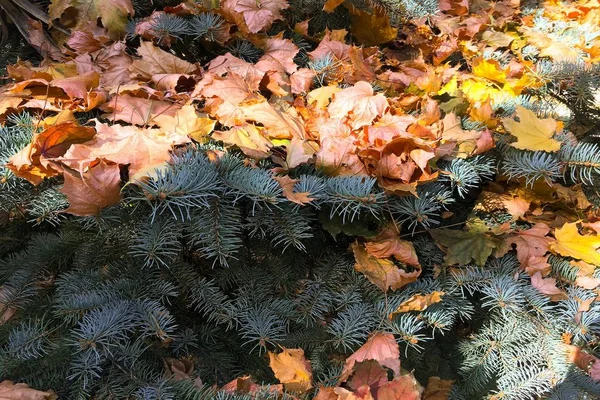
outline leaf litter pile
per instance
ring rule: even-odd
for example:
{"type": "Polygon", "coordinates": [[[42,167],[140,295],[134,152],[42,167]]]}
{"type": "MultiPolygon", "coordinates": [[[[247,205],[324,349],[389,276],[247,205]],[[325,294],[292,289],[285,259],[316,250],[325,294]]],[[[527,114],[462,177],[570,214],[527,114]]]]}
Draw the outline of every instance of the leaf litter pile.
{"type": "MultiPolygon", "coordinates": [[[[571,45],[535,28],[534,15],[522,12],[518,0],[493,1],[440,0],[438,13],[393,24],[382,6],[366,11],[342,1],[328,0],[322,8],[327,14],[344,7],[352,20],[347,29],[309,30],[309,19],[289,24],[290,5],[284,0],[226,0],[218,4],[200,4],[188,1],[134,21],[134,8],[128,0],[53,1],[49,8],[50,19],[64,23],[71,31],[70,37],[57,33],[52,41],[33,20],[28,40],[46,56],[38,66],[23,60],[7,67],[8,78],[0,89],[0,120],[6,124],[12,114],[26,112],[35,116],[37,131],[30,144],[11,157],[7,167],[16,175],[37,186],[46,178],[61,177],[70,215],[91,216],[120,201],[123,184],[134,184],[165,164],[179,148],[215,142],[244,153],[250,166],[269,159],[287,198],[300,205],[311,203],[310,193],[296,193],[288,171],[309,163],[330,176],[359,175],[375,177],[381,189],[394,196],[416,196],[418,185],[446,178],[437,163],[444,160],[474,157],[493,150],[500,141],[520,150],[558,152],[562,146],[559,136],[570,135],[569,140],[577,140],[560,119],[542,118],[519,104],[512,115],[499,117],[503,105],[546,86],[541,60],[559,62],[579,57],[592,66],[600,60],[600,41],[596,38],[571,45]],[[159,31],[153,22],[171,17],[206,18],[208,12],[220,20],[210,32],[199,32],[198,40],[207,48],[225,49],[213,58],[199,61],[180,49],[178,34],[159,31]],[[240,56],[233,44],[243,42],[257,51],[254,57],[240,56]],[[477,129],[462,128],[465,117],[478,125],[477,129]]],[[[600,280],[592,275],[600,260],[600,221],[579,186],[566,187],[551,181],[526,182],[526,176],[512,179],[499,175],[478,194],[473,211],[505,210],[512,220],[494,224],[473,216],[461,230],[431,229],[431,236],[445,252],[444,266],[474,263],[482,266],[490,255],[500,256],[514,249],[533,286],[555,300],[567,295],[550,273],[549,254],[571,257],[578,272],[575,284],[587,289],[597,289],[600,280]]],[[[400,370],[398,347],[392,335],[376,334],[346,361],[341,381],[347,386],[321,389],[318,399],[365,398],[369,389],[380,399],[445,398],[451,383],[433,379],[424,391],[409,373],[400,370]]],[[[395,290],[417,279],[421,270],[412,243],[399,238],[397,226],[389,226],[375,238],[352,246],[358,270],[383,291],[395,290]],[[395,266],[394,259],[416,268],[409,273],[395,266]]],[[[302,351],[289,349],[269,356],[274,375],[289,389],[301,392],[312,388],[312,373],[302,351]]],[[[564,5],[549,1],[537,13],[564,26],[598,25],[600,18],[600,5],[591,1],[564,5]]],[[[424,309],[442,298],[443,292],[412,296],[395,313],[424,309]]],[[[231,390],[256,385],[242,377],[227,386],[231,390]]]]}

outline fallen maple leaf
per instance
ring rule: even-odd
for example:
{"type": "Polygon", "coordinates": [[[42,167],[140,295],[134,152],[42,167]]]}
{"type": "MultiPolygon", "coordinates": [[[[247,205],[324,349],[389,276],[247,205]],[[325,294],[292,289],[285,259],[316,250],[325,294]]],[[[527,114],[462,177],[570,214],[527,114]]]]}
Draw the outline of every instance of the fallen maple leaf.
{"type": "Polygon", "coordinates": [[[86,165],[98,158],[103,158],[122,165],[129,165],[129,175],[132,176],[144,169],[149,165],[158,165],[170,159],[170,151],[173,145],[190,142],[187,136],[171,132],[162,132],[157,129],[139,128],[135,126],[110,125],[96,122],[97,135],[94,140],[88,143],[73,146],[60,160],[74,169],[83,170],[86,165]]]}
{"type": "Polygon", "coordinates": [[[241,13],[250,33],[256,33],[271,26],[272,22],[278,19],[282,19],[281,11],[288,8],[290,4],[285,0],[232,0],[233,11],[241,13]]]}
{"type": "Polygon", "coordinates": [[[310,364],[304,357],[304,351],[301,349],[285,349],[280,353],[276,354],[269,352],[269,365],[278,380],[283,383],[286,390],[290,391],[304,393],[312,387],[312,372],[310,364]]]}
{"type": "Polygon", "coordinates": [[[155,46],[150,42],[142,41],[137,51],[141,59],[135,61],[128,67],[133,78],[149,80],[155,75],[162,74],[193,74],[197,71],[197,67],[192,64],[173,55],[155,46]]]}
{"type": "Polygon", "coordinates": [[[60,191],[66,195],[69,202],[69,208],[64,212],[79,216],[97,215],[103,209],[109,206],[116,204],[120,201],[120,170],[118,165],[113,163],[108,164],[105,160],[101,160],[79,176],[72,172],[65,171],[64,176],[64,184],[60,191]]]}
{"type": "Polygon", "coordinates": [[[391,259],[380,259],[370,254],[363,245],[356,242],[351,246],[356,260],[355,267],[356,271],[363,273],[367,278],[371,282],[385,292],[390,288],[395,290],[415,281],[421,273],[421,269],[416,269],[411,272],[407,272],[397,267],[391,259]]]}
{"type": "MultiPolygon", "coordinates": [[[[516,231],[516,236],[511,236],[505,239],[504,245],[509,247],[514,244],[516,245],[517,257],[523,268],[529,272],[531,265],[529,264],[535,264],[538,260],[537,258],[545,255],[548,251],[550,246],[554,241],[553,239],[547,236],[551,229],[545,224],[539,223],[529,229],[516,231]]],[[[536,272],[539,268],[535,268],[536,272]]]]}
{"type": "Polygon", "coordinates": [[[354,371],[351,378],[348,382],[348,386],[355,391],[364,386],[368,386],[371,390],[371,392],[376,392],[377,388],[384,384],[388,381],[387,372],[379,363],[377,360],[366,360],[361,362],[356,363],[353,369],[354,371]]]}
{"type": "Polygon", "coordinates": [[[232,127],[231,129],[224,131],[214,131],[211,137],[215,140],[222,141],[228,145],[235,145],[246,155],[255,159],[265,159],[270,153],[270,149],[273,145],[270,140],[265,137],[263,127],[258,127],[252,124],[244,124],[244,125],[232,127]]]}
{"type": "Polygon", "coordinates": [[[177,135],[187,136],[199,143],[203,143],[207,141],[209,135],[213,130],[216,124],[216,120],[209,118],[199,116],[196,111],[194,105],[185,105],[172,116],[164,114],[156,116],[153,122],[157,124],[163,132],[173,133],[177,135]]]}
{"type": "Polygon", "coordinates": [[[401,262],[409,265],[418,266],[420,265],[414,248],[411,242],[399,239],[399,233],[393,224],[386,227],[374,238],[365,243],[365,246],[368,253],[378,258],[394,257],[401,262]]]}
{"type": "Polygon", "coordinates": [[[502,68],[498,60],[491,59],[485,59],[482,57],[478,57],[473,60],[472,69],[473,74],[479,77],[485,78],[495,82],[503,84],[506,83],[507,71],[502,68]]]}
{"type": "Polygon", "coordinates": [[[102,21],[102,26],[107,28],[113,39],[118,39],[124,31],[129,17],[134,15],[134,9],[131,0],[53,0],[49,6],[48,11],[51,20],[60,19],[67,9],[73,9],[77,15],[70,16],[69,21],[73,22],[72,26],[67,26],[75,31],[85,29],[89,21],[96,21],[99,17],[102,21]]]}
{"type": "Polygon", "coordinates": [[[372,86],[367,82],[363,81],[359,81],[352,87],[344,89],[337,93],[328,108],[331,117],[341,119],[349,117],[351,128],[356,129],[371,124],[375,118],[382,116],[388,106],[387,100],[383,94],[379,93],[375,95],[372,86]]]}
{"type": "Polygon", "coordinates": [[[438,244],[442,246],[446,249],[446,255],[444,259],[445,265],[468,265],[473,259],[477,265],[483,266],[494,249],[500,246],[500,241],[492,237],[487,234],[488,229],[482,224],[476,224],[476,225],[468,227],[466,231],[462,231],[443,228],[429,231],[438,244]]]}
{"type": "Polygon", "coordinates": [[[400,374],[400,369],[399,346],[392,334],[379,332],[376,332],[369,337],[366,343],[350,356],[346,360],[345,364],[340,377],[340,381],[346,381],[350,376],[354,370],[355,364],[369,360],[374,360],[383,367],[389,368],[397,378],[400,374]]]}
{"type": "Polygon", "coordinates": [[[422,389],[411,372],[407,374],[400,376],[378,388],[377,393],[377,400],[419,400],[421,397],[421,393],[422,389]]]}
{"type": "Polygon", "coordinates": [[[51,165],[50,160],[63,156],[72,145],[86,142],[93,138],[96,132],[93,128],[80,126],[75,122],[71,121],[52,126],[38,134],[34,135],[32,143],[11,157],[7,166],[17,176],[29,180],[32,184],[37,185],[41,183],[44,178],[58,175],[58,170],[51,165]]]}
{"type": "Polygon", "coordinates": [[[170,102],[126,95],[117,95],[112,98],[110,102],[103,105],[101,109],[108,112],[103,116],[107,119],[114,121],[122,121],[134,125],[139,125],[141,126],[154,124],[154,118],[160,115],[175,116],[179,109],[182,107],[181,104],[170,102]]]}
{"type": "Polygon", "coordinates": [[[446,293],[438,291],[435,291],[425,295],[421,294],[417,294],[412,296],[408,299],[401,303],[393,312],[389,314],[388,318],[391,320],[395,315],[406,312],[413,311],[422,311],[426,309],[429,305],[437,303],[442,301],[442,296],[446,293]]]}
{"type": "Polygon", "coordinates": [[[550,296],[550,300],[555,301],[564,300],[568,298],[567,294],[563,291],[556,287],[556,279],[551,277],[543,278],[540,272],[537,272],[531,276],[531,280],[532,286],[536,288],[540,293],[550,296]]]}
{"type": "Polygon", "coordinates": [[[536,116],[534,112],[521,106],[516,106],[516,115],[519,119],[518,123],[515,119],[506,118],[502,119],[504,126],[513,136],[517,137],[517,142],[511,144],[513,147],[524,150],[554,152],[559,150],[562,143],[552,138],[557,130],[558,126],[557,121],[551,118],[541,119],[536,116]]]}
{"type": "Polygon", "coordinates": [[[556,241],[550,244],[550,249],[554,252],[563,256],[579,259],[594,265],[600,265],[600,253],[598,250],[600,247],[600,236],[596,235],[582,235],[578,232],[577,223],[565,223],[562,227],[555,230],[554,234],[556,241]]]}

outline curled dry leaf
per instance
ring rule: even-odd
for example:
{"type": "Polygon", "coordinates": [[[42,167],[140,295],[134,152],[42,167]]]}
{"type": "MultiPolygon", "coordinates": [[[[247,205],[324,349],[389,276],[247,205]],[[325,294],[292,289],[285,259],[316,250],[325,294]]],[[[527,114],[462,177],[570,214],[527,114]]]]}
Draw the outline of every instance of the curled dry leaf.
{"type": "Polygon", "coordinates": [[[367,278],[371,282],[385,292],[389,289],[396,290],[416,280],[421,273],[421,269],[415,269],[411,272],[404,271],[396,266],[392,260],[377,258],[369,253],[362,244],[355,242],[352,246],[356,262],[355,267],[356,271],[363,273],[367,278]]]}
{"type": "Polygon", "coordinates": [[[340,379],[343,382],[347,380],[354,371],[356,363],[372,360],[376,361],[380,366],[388,368],[392,371],[395,377],[400,376],[400,369],[399,346],[392,334],[376,332],[368,338],[367,342],[349,357],[346,360],[340,379]]]}
{"type": "Polygon", "coordinates": [[[378,236],[365,243],[365,246],[368,253],[378,258],[394,257],[399,261],[406,264],[416,266],[420,265],[412,242],[407,241],[400,239],[398,229],[392,224],[384,228],[378,236]]]}
{"type": "MultiPolygon", "coordinates": [[[[539,257],[544,256],[549,250],[549,245],[555,241],[552,238],[547,236],[551,229],[546,225],[542,223],[538,223],[529,229],[516,231],[516,236],[510,236],[505,240],[503,245],[508,247],[509,249],[511,245],[516,245],[517,257],[523,268],[528,271],[539,261],[539,257]]],[[[535,268],[534,272],[540,268],[535,268]]]]}
{"type": "Polygon", "coordinates": [[[388,317],[391,321],[395,315],[406,312],[413,311],[421,311],[426,309],[429,305],[437,303],[441,301],[442,296],[446,293],[439,291],[435,291],[425,295],[421,294],[417,294],[412,296],[400,304],[397,309],[392,312],[388,317]]]}
{"type": "Polygon", "coordinates": [[[294,189],[295,184],[299,182],[299,180],[290,178],[287,174],[283,176],[275,176],[274,179],[279,182],[283,190],[284,196],[289,200],[295,203],[300,205],[304,205],[310,203],[315,198],[311,198],[309,192],[295,192],[294,189]]]}
{"type": "Polygon", "coordinates": [[[290,391],[304,393],[312,387],[312,372],[310,364],[304,357],[304,351],[301,349],[284,349],[282,353],[276,354],[269,352],[269,364],[274,373],[276,378],[283,384],[286,390],[290,391]]]}
{"type": "Polygon", "coordinates": [[[232,7],[233,11],[242,15],[249,32],[256,33],[271,26],[274,21],[282,18],[281,10],[289,8],[289,3],[285,0],[227,0],[225,6],[232,7]]]}
{"type": "Polygon", "coordinates": [[[228,145],[235,145],[245,154],[250,157],[256,159],[265,159],[270,153],[270,148],[273,146],[270,140],[267,139],[263,133],[264,128],[256,126],[252,124],[243,124],[245,125],[235,126],[228,130],[224,131],[217,131],[213,132],[212,137],[215,140],[221,141],[228,145]]]}
{"type": "Polygon", "coordinates": [[[11,157],[7,166],[17,176],[26,179],[35,185],[40,184],[44,178],[50,177],[58,175],[59,171],[50,161],[59,157],[63,156],[72,145],[86,142],[93,138],[96,133],[95,129],[88,127],[79,126],[76,122],[71,121],[52,126],[38,134],[34,135],[33,142],[11,157]]]}

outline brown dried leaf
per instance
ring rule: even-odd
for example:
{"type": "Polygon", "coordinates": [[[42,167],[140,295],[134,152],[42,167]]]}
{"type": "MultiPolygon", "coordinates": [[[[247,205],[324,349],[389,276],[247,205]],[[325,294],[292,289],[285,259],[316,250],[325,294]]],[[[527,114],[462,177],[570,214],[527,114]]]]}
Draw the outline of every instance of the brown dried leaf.
{"type": "Polygon", "coordinates": [[[60,191],[66,195],[70,205],[66,212],[74,215],[81,216],[97,215],[104,208],[116,204],[120,201],[120,170],[118,165],[113,163],[108,164],[105,160],[101,160],[81,175],[71,172],[65,171],[64,176],[64,184],[60,191]]]}
{"type": "Polygon", "coordinates": [[[421,269],[416,269],[412,272],[407,272],[399,268],[389,259],[380,259],[370,254],[363,245],[355,242],[352,246],[356,262],[355,269],[365,275],[367,279],[377,286],[385,293],[388,289],[395,290],[415,281],[421,273],[421,269]]]}

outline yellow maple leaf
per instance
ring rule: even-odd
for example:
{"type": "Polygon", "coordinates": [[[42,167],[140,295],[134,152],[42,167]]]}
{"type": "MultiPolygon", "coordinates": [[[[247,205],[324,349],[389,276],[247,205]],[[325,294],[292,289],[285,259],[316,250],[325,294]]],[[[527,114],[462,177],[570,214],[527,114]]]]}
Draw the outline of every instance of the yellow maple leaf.
{"type": "Polygon", "coordinates": [[[552,138],[558,127],[558,122],[551,118],[541,119],[536,116],[534,112],[527,109],[521,106],[517,106],[516,111],[516,115],[519,119],[519,121],[509,118],[504,118],[502,121],[507,131],[518,139],[517,142],[511,143],[512,146],[518,149],[536,151],[543,151],[554,152],[560,150],[561,142],[552,138]]]}
{"type": "Polygon", "coordinates": [[[495,82],[502,83],[506,83],[507,72],[501,68],[500,64],[497,60],[489,59],[484,59],[481,57],[477,57],[473,62],[472,71],[474,75],[491,80],[495,82]]]}
{"type": "Polygon", "coordinates": [[[550,250],[561,255],[579,259],[591,264],[600,265],[600,254],[597,249],[600,248],[600,237],[597,235],[582,235],[578,232],[577,223],[565,223],[560,229],[556,229],[554,233],[557,242],[550,243],[550,250]]]}
{"type": "Polygon", "coordinates": [[[391,319],[398,314],[411,311],[422,311],[426,309],[429,305],[437,303],[442,301],[442,296],[446,293],[439,291],[435,291],[425,295],[423,294],[417,294],[412,296],[408,299],[400,304],[393,312],[389,314],[388,319],[392,320],[391,319]]]}
{"type": "Polygon", "coordinates": [[[310,364],[304,357],[304,353],[302,349],[284,349],[282,353],[277,354],[269,352],[270,366],[276,378],[283,383],[287,391],[302,392],[309,390],[312,386],[312,372],[310,364]]]}

